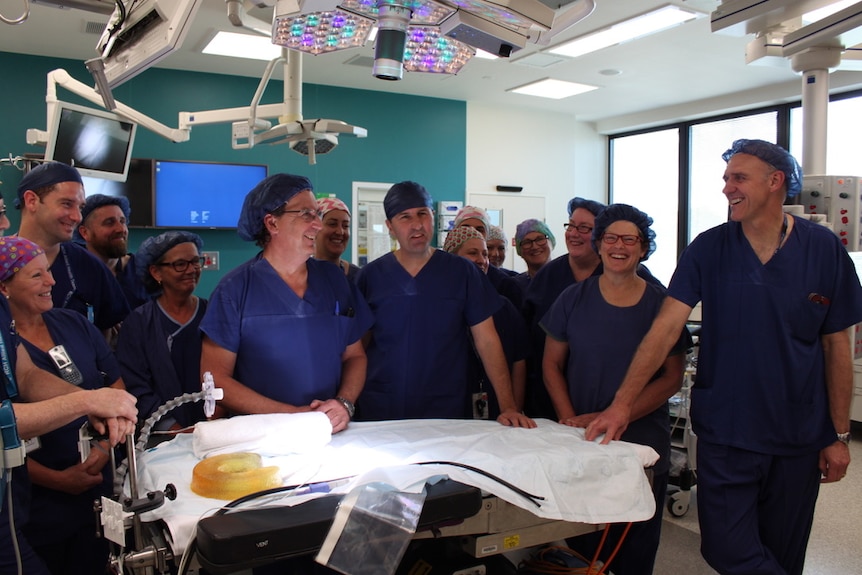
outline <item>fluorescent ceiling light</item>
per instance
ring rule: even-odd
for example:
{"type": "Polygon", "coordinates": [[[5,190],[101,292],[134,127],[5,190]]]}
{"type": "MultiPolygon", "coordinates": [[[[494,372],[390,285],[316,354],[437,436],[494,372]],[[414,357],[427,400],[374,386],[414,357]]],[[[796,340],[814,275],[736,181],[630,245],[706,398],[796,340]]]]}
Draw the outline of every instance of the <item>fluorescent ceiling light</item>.
{"type": "Polygon", "coordinates": [[[536,96],[554,99],[560,99],[587,92],[597,89],[598,87],[594,86],[551,79],[545,79],[515,88],[510,89],[506,91],[520,94],[536,96]]]}
{"type": "Polygon", "coordinates": [[[699,17],[698,13],[682,9],[676,6],[668,5],[663,7],[619,23],[603,30],[574,39],[547,50],[548,52],[573,58],[608,47],[626,42],[658,32],[699,17]]]}
{"type": "Polygon", "coordinates": [[[828,5],[808,13],[803,14],[802,19],[803,25],[805,25],[813,23],[823,19],[845,8],[858,2],[860,0],[842,0],[832,4],[828,5]]]}
{"type": "Polygon", "coordinates": [[[281,55],[281,47],[274,45],[269,37],[231,32],[219,31],[201,52],[206,54],[269,61],[281,55]]]}

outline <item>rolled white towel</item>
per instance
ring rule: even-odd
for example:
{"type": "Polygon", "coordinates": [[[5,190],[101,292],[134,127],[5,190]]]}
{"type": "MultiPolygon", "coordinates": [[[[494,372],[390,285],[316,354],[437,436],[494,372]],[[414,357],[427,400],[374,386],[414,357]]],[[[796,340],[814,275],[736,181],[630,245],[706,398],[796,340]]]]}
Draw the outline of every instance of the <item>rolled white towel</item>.
{"type": "Polygon", "coordinates": [[[196,423],[193,435],[193,452],[199,458],[225,453],[245,451],[272,456],[311,452],[324,446],[330,442],[332,429],[329,419],[323,412],[306,412],[291,414],[267,414],[247,415],[196,423]]]}

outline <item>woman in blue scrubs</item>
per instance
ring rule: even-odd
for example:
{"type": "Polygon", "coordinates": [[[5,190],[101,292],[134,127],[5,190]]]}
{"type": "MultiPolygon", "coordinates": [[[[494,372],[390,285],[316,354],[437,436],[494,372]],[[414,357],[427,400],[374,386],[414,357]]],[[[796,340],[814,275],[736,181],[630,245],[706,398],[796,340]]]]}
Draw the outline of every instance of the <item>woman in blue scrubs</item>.
{"type": "Polygon", "coordinates": [[[398,248],[361,268],[357,281],[375,315],[375,322],[368,339],[368,378],[360,400],[359,413],[363,420],[423,418],[472,418],[470,384],[468,380],[468,358],[474,345],[497,396],[502,414],[496,419],[505,426],[534,427],[535,423],[518,411],[514,400],[511,381],[502,348],[491,317],[500,305],[497,292],[475,266],[464,259],[431,247],[433,232],[433,200],[422,185],[410,181],[393,184],[383,200],[387,228],[400,244],[398,248]]]}
{"type": "MultiPolygon", "coordinates": [[[[118,339],[116,353],[127,390],[138,398],[138,409],[142,422],[165,403],[186,393],[193,393],[201,390],[200,372],[201,340],[199,326],[207,307],[207,300],[193,295],[202,271],[202,239],[196,234],[185,231],[169,231],[145,240],[136,252],[139,274],[139,280],[154,297],[133,311],[125,320],[118,339]]],[[[153,429],[178,431],[205,419],[202,401],[178,406],[163,416],[153,429]]]]}
{"type": "MultiPolygon", "coordinates": [[[[560,424],[584,428],[612,402],[629,362],[658,312],[665,297],[665,289],[638,276],[637,268],[655,249],[655,234],[650,228],[653,220],[635,208],[624,204],[616,204],[608,207],[595,218],[592,241],[605,269],[601,275],[588,278],[565,289],[539,323],[547,333],[543,361],[544,380],[560,424]]],[[[660,537],[662,511],[669,471],[670,441],[669,415],[667,401],[681,386],[686,352],[689,342],[686,332],[682,332],[662,365],[638,398],[631,423],[620,439],[653,447],[661,458],[653,468],[653,490],[656,501],[656,512],[652,519],[634,524],[610,568],[616,575],[651,574],[660,537]]],[[[570,541],[586,556],[593,557],[597,538],[588,537],[570,541]]],[[[603,561],[616,544],[623,526],[614,526],[610,540],[603,547],[603,561]]]]}
{"type": "Polygon", "coordinates": [[[201,372],[211,372],[216,385],[224,389],[223,407],[236,414],[320,411],[327,413],[335,433],[346,428],[365,380],[366,358],[360,339],[371,325],[372,318],[364,299],[341,270],[329,263],[313,259],[315,239],[322,226],[311,182],[304,177],[286,174],[275,174],[264,179],[246,195],[238,224],[238,233],[243,240],[255,242],[263,249],[258,255],[225,275],[212,294],[200,328],[204,335],[201,360],[201,372]]]}
{"type": "MultiPolygon", "coordinates": [[[[88,418],[81,417],[39,437],[36,448],[29,453],[27,464],[32,487],[29,521],[23,531],[29,543],[46,564],[53,575],[98,573],[104,571],[108,558],[107,540],[97,537],[93,502],[101,496],[110,496],[112,482],[108,442],[94,443],[86,460],[81,463],[78,450],[78,431],[88,418]]],[[[0,292],[8,301],[15,329],[35,366],[55,374],[81,389],[97,389],[109,386],[122,389],[123,385],[118,364],[99,330],[79,313],[64,309],[52,309],[51,289],[55,282],[49,270],[48,262],[41,248],[23,237],[4,238],[0,257],[7,257],[6,250],[29,253],[33,257],[20,259],[21,264],[8,270],[0,283],[0,292]]]]}
{"type": "MultiPolygon", "coordinates": [[[[500,296],[502,305],[493,315],[494,325],[501,342],[511,376],[516,407],[519,411],[523,408],[526,374],[526,359],[528,344],[526,326],[520,313],[507,298],[500,296]]],[[[485,239],[479,231],[471,227],[462,226],[455,228],[447,234],[444,244],[445,251],[472,261],[484,275],[490,267],[489,252],[485,239]]],[[[495,393],[487,378],[479,358],[473,353],[470,359],[470,380],[473,384],[473,394],[479,394],[473,403],[474,415],[480,418],[496,419],[500,412],[495,393]]]]}

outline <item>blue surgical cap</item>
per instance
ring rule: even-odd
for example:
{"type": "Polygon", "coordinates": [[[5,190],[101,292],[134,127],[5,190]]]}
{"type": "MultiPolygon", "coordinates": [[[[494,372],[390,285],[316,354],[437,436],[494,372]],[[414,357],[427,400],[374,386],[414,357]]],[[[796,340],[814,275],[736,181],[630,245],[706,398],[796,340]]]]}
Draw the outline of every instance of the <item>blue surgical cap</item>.
{"type": "Polygon", "coordinates": [[[650,227],[653,223],[653,219],[643,212],[629,205],[620,203],[608,206],[596,217],[591,239],[593,249],[598,253],[598,244],[606,229],[613,223],[617,221],[627,221],[632,223],[637,227],[646,247],[646,252],[640,261],[646,261],[656,248],[655,238],[656,234],[650,227]]]}
{"type": "Polygon", "coordinates": [[[31,169],[22,179],[19,184],[15,201],[16,208],[22,207],[24,193],[29,190],[37,190],[51,186],[59,183],[68,182],[75,182],[83,185],[82,179],[79,173],[75,168],[60,162],[45,162],[31,169]]]}
{"type": "MultiPolygon", "coordinates": [[[[128,223],[130,216],[130,204],[127,198],[120,196],[112,196],[101,194],[94,194],[87,197],[84,206],[81,211],[82,215],[81,225],[85,222],[90,214],[95,210],[102,207],[112,205],[120,208],[128,223]]],[[[73,240],[83,244],[83,239],[80,234],[78,227],[74,232],[73,240]]]]}
{"type": "Polygon", "coordinates": [[[581,208],[585,209],[597,217],[606,206],[600,202],[579,197],[575,197],[568,202],[568,215],[571,216],[575,210],[581,208]]]}
{"type": "Polygon", "coordinates": [[[742,153],[754,156],[785,174],[785,184],[788,198],[800,193],[802,186],[802,168],[793,156],[783,148],[775,144],[763,140],[751,139],[739,139],[733,142],[732,147],[722,154],[722,158],[727,162],[735,154],[742,153]]]}
{"type": "Polygon", "coordinates": [[[245,197],[238,223],[238,234],[244,241],[256,241],[258,235],[262,230],[264,217],[284,204],[297,194],[305,190],[313,191],[313,187],[310,181],[306,177],[282,173],[278,173],[267,177],[257,184],[245,197]]]}
{"type": "Polygon", "coordinates": [[[201,237],[194,233],[186,231],[168,231],[158,235],[146,238],[135,253],[136,271],[140,279],[144,280],[149,274],[149,266],[158,262],[164,255],[168,251],[179,244],[186,243],[194,243],[199,251],[202,249],[203,243],[201,237]]]}
{"type": "Polygon", "coordinates": [[[385,216],[389,221],[396,215],[406,210],[414,208],[425,207],[433,210],[433,200],[430,195],[424,187],[416,182],[406,181],[394,184],[387,192],[383,201],[385,216]]]}

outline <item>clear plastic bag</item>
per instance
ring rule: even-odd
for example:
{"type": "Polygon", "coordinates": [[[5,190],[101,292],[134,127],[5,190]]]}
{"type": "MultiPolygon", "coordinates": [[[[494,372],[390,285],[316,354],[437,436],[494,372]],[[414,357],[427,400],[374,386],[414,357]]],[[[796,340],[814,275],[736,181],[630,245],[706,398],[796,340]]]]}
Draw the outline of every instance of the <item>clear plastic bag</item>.
{"type": "Polygon", "coordinates": [[[382,483],[371,483],[355,488],[343,498],[335,515],[333,524],[315,560],[319,563],[346,575],[390,575],[394,574],[416,529],[426,496],[425,490],[419,493],[408,493],[396,491],[393,487],[382,483]]]}

